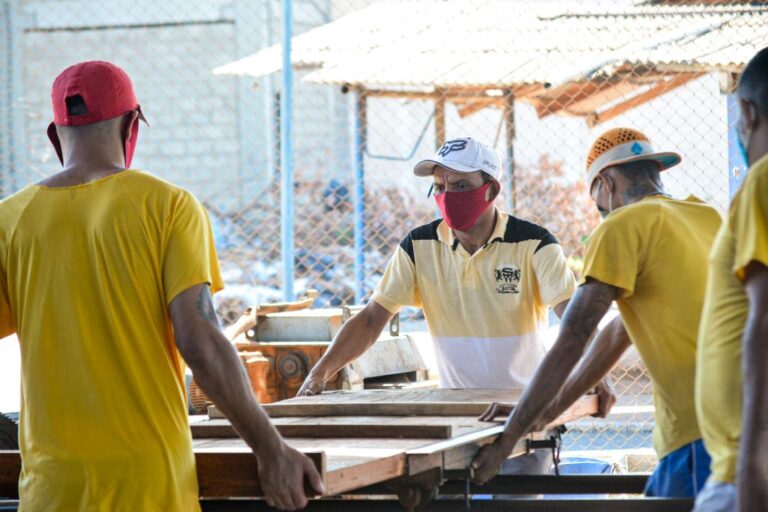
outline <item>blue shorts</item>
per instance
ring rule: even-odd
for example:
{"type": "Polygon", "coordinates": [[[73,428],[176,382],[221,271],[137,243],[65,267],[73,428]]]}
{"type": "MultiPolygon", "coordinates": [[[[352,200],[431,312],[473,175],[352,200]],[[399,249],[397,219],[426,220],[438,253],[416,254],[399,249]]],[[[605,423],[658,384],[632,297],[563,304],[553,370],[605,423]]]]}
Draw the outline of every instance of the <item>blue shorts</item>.
{"type": "Polygon", "coordinates": [[[699,439],[672,452],[660,460],[656,469],[649,478],[645,490],[645,495],[651,497],[684,498],[694,498],[703,487],[710,473],[710,458],[701,439],[699,439]]]}

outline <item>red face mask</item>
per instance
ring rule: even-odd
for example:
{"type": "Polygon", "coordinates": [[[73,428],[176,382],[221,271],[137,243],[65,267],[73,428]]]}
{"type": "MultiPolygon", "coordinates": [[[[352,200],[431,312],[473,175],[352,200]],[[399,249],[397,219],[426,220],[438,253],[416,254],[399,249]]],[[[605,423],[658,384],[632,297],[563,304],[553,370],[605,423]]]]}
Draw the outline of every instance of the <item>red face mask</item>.
{"type": "Polygon", "coordinates": [[[493,200],[487,201],[485,198],[486,192],[490,187],[493,182],[489,182],[475,190],[458,192],[445,192],[435,195],[435,199],[444,219],[450,228],[464,232],[470,230],[475,224],[480,216],[493,202],[493,200]]]}

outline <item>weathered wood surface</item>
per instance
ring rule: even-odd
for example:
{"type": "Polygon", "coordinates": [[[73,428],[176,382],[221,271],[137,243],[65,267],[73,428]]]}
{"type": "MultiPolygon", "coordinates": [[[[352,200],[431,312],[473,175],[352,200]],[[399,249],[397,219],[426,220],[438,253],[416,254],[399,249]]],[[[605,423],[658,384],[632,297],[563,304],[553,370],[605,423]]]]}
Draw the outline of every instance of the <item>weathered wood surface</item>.
{"type": "MultiPolygon", "coordinates": [[[[322,416],[480,416],[492,402],[498,402],[512,405],[518,402],[522,392],[518,390],[471,389],[465,390],[441,389],[412,389],[408,390],[385,390],[333,391],[310,397],[298,397],[263,406],[271,417],[322,416]]],[[[214,405],[209,411],[209,416],[213,419],[224,417],[214,405]]]]}
{"type": "MultiPolygon", "coordinates": [[[[195,450],[195,454],[198,477],[199,492],[201,497],[258,496],[262,495],[258,477],[258,467],[256,459],[250,451],[235,450],[231,451],[220,449],[211,450],[203,448],[195,450]]],[[[322,452],[304,452],[314,463],[324,482],[326,478],[326,455],[322,452]]],[[[305,487],[309,496],[315,494],[307,483],[305,487]]]]}
{"type": "MultiPolygon", "coordinates": [[[[465,427],[460,423],[452,422],[440,417],[332,417],[310,418],[303,417],[293,418],[274,418],[273,423],[283,437],[297,438],[371,438],[400,439],[404,438],[419,439],[446,439],[451,438],[455,427],[465,427]]],[[[190,422],[193,438],[238,438],[237,432],[226,419],[197,419],[190,422]]],[[[488,425],[476,425],[480,428],[488,425]]]]}
{"type": "MultiPolygon", "coordinates": [[[[295,449],[313,455],[319,468],[323,470],[327,495],[336,495],[403,476],[417,474],[435,468],[447,470],[466,469],[480,446],[492,442],[502,431],[502,418],[492,422],[479,422],[477,417],[490,402],[519,397],[519,392],[488,390],[414,390],[410,391],[366,391],[354,393],[330,393],[306,399],[306,403],[313,407],[327,397],[331,403],[348,409],[361,403],[370,403],[401,408],[408,401],[410,416],[400,417],[390,416],[392,409],[384,408],[386,414],[368,418],[357,415],[345,416],[277,418],[275,422],[282,425],[298,425],[304,428],[312,423],[332,426],[378,424],[401,429],[410,425],[451,426],[451,437],[446,439],[344,438],[289,438],[285,441],[295,449]],[[438,403],[437,410],[450,412],[448,416],[432,415],[418,416],[419,409],[438,403]],[[468,404],[477,407],[470,416],[455,416],[451,407],[468,404]]],[[[253,497],[259,495],[258,476],[255,459],[249,447],[239,438],[219,439],[206,438],[192,440],[198,464],[198,477],[202,497],[253,497]]],[[[19,452],[0,452],[0,494],[15,497],[20,466],[19,452]]],[[[552,424],[560,424],[597,412],[597,397],[589,394],[580,400],[552,424]]],[[[512,455],[525,454],[526,446],[523,438],[514,449],[512,455]]],[[[542,438],[542,432],[528,438],[542,438]]],[[[288,402],[305,401],[305,399],[292,399],[288,402]]]]}
{"type": "MultiPolygon", "coordinates": [[[[324,483],[327,495],[335,495],[398,477],[404,474],[407,449],[424,443],[424,440],[338,439],[290,439],[286,442],[293,448],[305,453],[314,453],[321,452],[325,454],[325,468],[324,483]]],[[[255,465],[247,472],[239,471],[236,479],[226,485],[226,492],[217,489],[216,484],[209,486],[208,481],[219,482],[221,477],[217,472],[221,466],[209,466],[198,467],[198,479],[201,489],[201,496],[210,497],[249,497],[258,495],[253,493],[258,487],[258,476],[255,470],[255,465]],[[204,495],[202,489],[207,489],[204,495]]],[[[247,459],[255,460],[248,446],[239,439],[202,439],[193,441],[195,453],[208,452],[214,459],[225,453],[230,457],[241,457],[248,464],[247,459]]]]}

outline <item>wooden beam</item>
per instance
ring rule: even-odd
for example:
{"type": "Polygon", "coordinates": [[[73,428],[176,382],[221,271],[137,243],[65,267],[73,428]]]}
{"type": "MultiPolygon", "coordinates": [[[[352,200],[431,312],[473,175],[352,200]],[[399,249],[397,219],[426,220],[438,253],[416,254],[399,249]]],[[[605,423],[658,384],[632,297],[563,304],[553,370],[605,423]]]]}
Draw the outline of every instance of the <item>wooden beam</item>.
{"type": "Polygon", "coordinates": [[[608,81],[595,82],[594,81],[570,84],[558,89],[547,91],[537,98],[535,106],[538,117],[541,118],[554,114],[566,109],[570,106],[585,100],[596,94],[615,87],[616,83],[608,81]]]}
{"type": "MultiPolygon", "coordinates": [[[[199,488],[201,497],[256,497],[262,495],[258,479],[258,468],[256,459],[250,451],[231,452],[219,450],[196,450],[195,454],[199,488]]],[[[0,451],[0,496],[11,498],[18,498],[18,484],[21,468],[21,459],[19,451],[0,451]]],[[[326,460],[324,452],[309,452],[304,454],[311,459],[324,481],[326,477],[326,460]]],[[[311,495],[315,494],[308,489],[306,490],[311,495]]]]}
{"type": "Polygon", "coordinates": [[[403,401],[405,402],[369,403],[315,403],[311,404],[293,403],[276,403],[262,405],[271,418],[292,417],[352,416],[480,416],[491,403],[468,403],[446,402],[416,403],[403,401]]]}
{"type": "Polygon", "coordinates": [[[0,496],[14,499],[18,497],[18,482],[21,470],[21,458],[18,450],[0,450],[0,496]]]}
{"type": "Polygon", "coordinates": [[[625,81],[613,85],[614,87],[598,92],[587,98],[581,101],[572,103],[565,109],[565,113],[572,115],[579,116],[587,115],[597,110],[602,106],[637,90],[641,86],[625,81]]]}
{"type": "MultiPolygon", "coordinates": [[[[253,454],[245,451],[239,452],[211,451],[196,450],[195,454],[198,478],[199,492],[201,497],[252,497],[263,496],[258,479],[258,465],[253,454]]],[[[326,458],[323,452],[303,453],[310,458],[325,482],[326,476],[326,458]]],[[[314,492],[307,485],[306,490],[308,495],[313,496],[314,492]]]]}
{"type": "Polygon", "coordinates": [[[595,116],[588,119],[589,126],[593,127],[598,124],[605,122],[658,97],[699,77],[701,75],[694,73],[688,74],[681,74],[669,80],[664,81],[652,87],[648,90],[602,112],[598,112],[595,116]]]}
{"type": "Polygon", "coordinates": [[[490,103],[486,102],[470,102],[472,103],[467,103],[462,107],[458,108],[458,115],[463,119],[477,112],[489,107],[494,106],[501,105],[501,103],[499,102],[490,103]]]}
{"type": "MultiPolygon", "coordinates": [[[[315,422],[283,424],[278,423],[274,425],[283,437],[292,438],[335,438],[339,439],[352,438],[420,439],[450,439],[453,433],[453,426],[449,424],[440,425],[400,424],[376,424],[362,423],[326,424],[315,422]]],[[[193,438],[197,439],[208,438],[217,438],[222,439],[239,437],[228,420],[205,420],[190,425],[193,438]]]]}
{"type": "Polygon", "coordinates": [[[440,91],[436,91],[439,95],[435,100],[434,108],[435,122],[434,126],[435,130],[435,149],[436,151],[443,145],[446,140],[446,119],[445,112],[446,100],[444,95],[440,91]]]}

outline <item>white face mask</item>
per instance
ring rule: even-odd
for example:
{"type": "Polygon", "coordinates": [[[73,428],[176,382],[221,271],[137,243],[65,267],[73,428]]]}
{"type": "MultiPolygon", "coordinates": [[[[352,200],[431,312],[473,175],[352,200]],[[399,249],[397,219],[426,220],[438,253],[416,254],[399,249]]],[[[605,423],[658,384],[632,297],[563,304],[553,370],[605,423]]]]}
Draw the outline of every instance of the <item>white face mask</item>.
{"type": "MultiPolygon", "coordinates": [[[[613,208],[613,195],[611,192],[608,199],[608,209],[606,210],[602,208],[598,205],[597,207],[598,211],[603,219],[604,219],[612,212],[613,208]]],[[[599,190],[602,185],[602,181],[598,183],[598,196],[599,194],[599,190]]]]}

